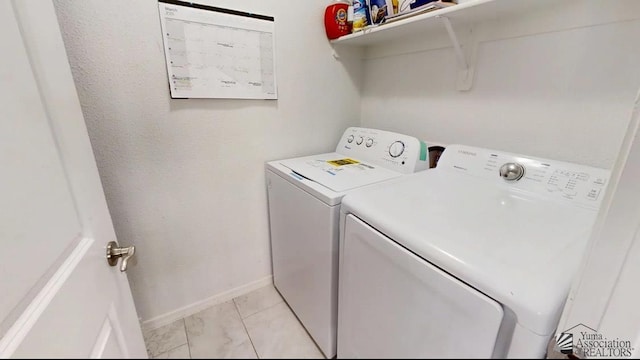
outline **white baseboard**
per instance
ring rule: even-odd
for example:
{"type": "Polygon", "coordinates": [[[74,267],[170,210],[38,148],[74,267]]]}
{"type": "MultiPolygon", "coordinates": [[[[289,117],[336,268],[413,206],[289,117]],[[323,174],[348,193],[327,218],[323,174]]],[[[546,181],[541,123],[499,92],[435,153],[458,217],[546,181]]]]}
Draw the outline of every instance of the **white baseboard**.
{"type": "Polygon", "coordinates": [[[257,289],[273,283],[273,278],[271,275],[262,279],[246,284],[211,297],[161,315],[142,322],[142,326],[143,330],[152,330],[171,323],[175,321],[194,314],[212,306],[231,300],[236,297],[243,295],[257,289]]]}

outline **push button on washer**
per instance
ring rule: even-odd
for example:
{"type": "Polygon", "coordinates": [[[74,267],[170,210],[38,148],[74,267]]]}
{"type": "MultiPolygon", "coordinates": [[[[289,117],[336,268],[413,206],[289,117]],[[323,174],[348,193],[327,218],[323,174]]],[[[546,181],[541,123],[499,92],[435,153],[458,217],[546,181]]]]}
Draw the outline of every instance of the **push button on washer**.
{"type": "Polygon", "coordinates": [[[593,201],[597,200],[601,191],[602,190],[597,188],[593,188],[587,193],[586,197],[588,200],[592,200],[593,201]]]}
{"type": "Polygon", "coordinates": [[[595,184],[593,185],[604,185],[606,183],[606,179],[602,178],[596,178],[593,183],[595,184]]]}

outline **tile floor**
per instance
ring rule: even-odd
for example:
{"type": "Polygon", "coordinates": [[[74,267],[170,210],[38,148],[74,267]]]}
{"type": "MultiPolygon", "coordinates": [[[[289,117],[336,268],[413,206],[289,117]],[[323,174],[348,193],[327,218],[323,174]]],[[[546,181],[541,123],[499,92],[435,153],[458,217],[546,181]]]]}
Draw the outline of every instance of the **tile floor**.
{"type": "Polygon", "coordinates": [[[314,358],[325,358],[274,287],[270,285],[214,306],[198,313],[157,329],[145,331],[144,336],[149,358],[314,358]]]}

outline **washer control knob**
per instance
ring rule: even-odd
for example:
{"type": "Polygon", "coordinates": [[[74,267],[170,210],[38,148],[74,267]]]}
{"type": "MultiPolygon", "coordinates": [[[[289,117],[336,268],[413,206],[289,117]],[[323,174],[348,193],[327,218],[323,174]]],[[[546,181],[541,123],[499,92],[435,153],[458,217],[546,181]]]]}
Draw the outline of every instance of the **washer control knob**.
{"type": "Polygon", "coordinates": [[[347,138],[347,142],[350,143],[352,143],[354,139],[354,136],[353,135],[349,135],[347,138]]]}
{"type": "Polygon", "coordinates": [[[505,180],[510,181],[516,181],[522,178],[525,172],[525,168],[521,164],[515,163],[505,163],[500,167],[499,172],[500,176],[504,178],[505,180]]]}
{"type": "Polygon", "coordinates": [[[372,138],[368,138],[366,141],[365,145],[367,146],[365,147],[370,147],[372,146],[374,141],[373,140],[372,138]]]}
{"type": "Polygon", "coordinates": [[[359,145],[361,145],[362,144],[364,140],[362,136],[361,136],[356,140],[356,144],[359,145]]]}
{"type": "Polygon", "coordinates": [[[403,154],[405,147],[404,143],[401,141],[394,141],[389,148],[389,155],[394,158],[396,158],[403,154]]]}

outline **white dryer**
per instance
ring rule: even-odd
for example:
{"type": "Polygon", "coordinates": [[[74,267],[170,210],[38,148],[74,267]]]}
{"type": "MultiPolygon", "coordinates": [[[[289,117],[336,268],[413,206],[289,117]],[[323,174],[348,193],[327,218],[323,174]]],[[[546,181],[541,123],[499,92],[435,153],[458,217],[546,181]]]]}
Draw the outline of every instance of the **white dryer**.
{"type": "Polygon", "coordinates": [[[338,358],[458,358],[543,357],[556,326],[607,185],[609,172],[601,169],[459,145],[449,145],[443,154],[436,169],[403,177],[391,183],[377,185],[349,193],[343,200],[341,223],[338,347],[338,358]]]}
{"type": "Polygon", "coordinates": [[[269,162],[266,167],[271,245],[274,282],[275,286],[325,355],[330,358],[336,355],[339,221],[341,199],[348,192],[361,187],[397,178],[429,167],[427,144],[413,137],[374,129],[351,127],[345,131],[334,152],[298,158],[269,162]]]}

